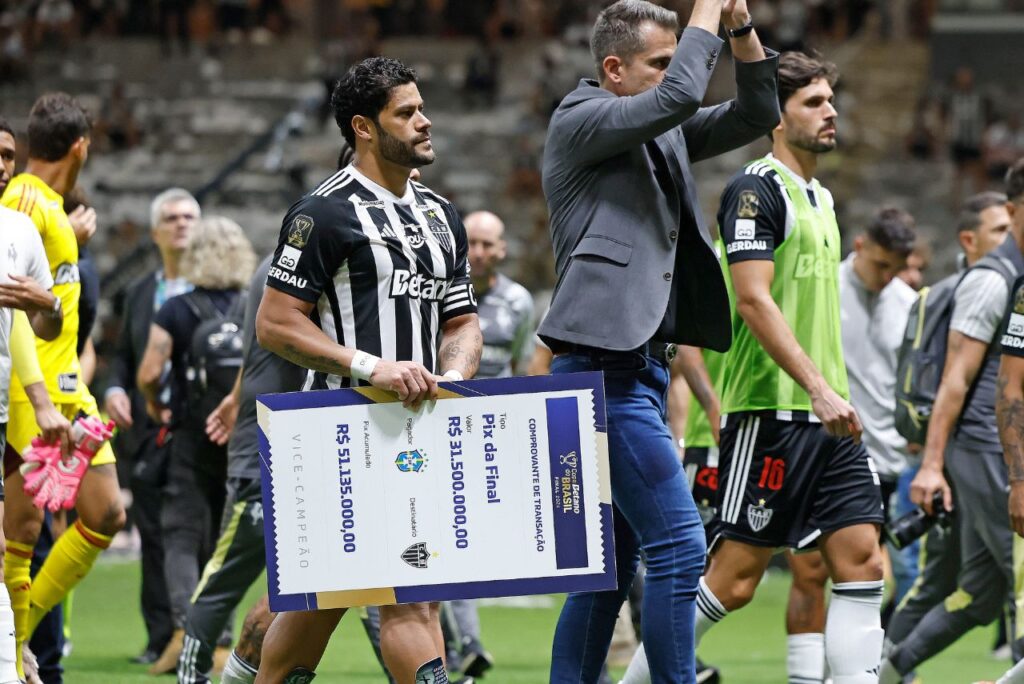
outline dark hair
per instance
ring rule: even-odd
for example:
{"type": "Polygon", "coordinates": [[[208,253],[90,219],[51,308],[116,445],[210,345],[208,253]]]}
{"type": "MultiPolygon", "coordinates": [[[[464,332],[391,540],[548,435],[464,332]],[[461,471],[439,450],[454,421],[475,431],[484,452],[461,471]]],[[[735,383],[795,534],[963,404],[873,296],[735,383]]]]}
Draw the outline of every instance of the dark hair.
{"type": "Polygon", "coordinates": [[[410,83],[416,83],[416,75],[414,71],[396,59],[384,57],[370,57],[351,67],[345,75],[336,83],[331,98],[331,104],[335,119],[345,140],[351,148],[355,149],[355,135],[352,125],[352,118],[358,115],[365,116],[376,122],[380,113],[387,106],[394,88],[410,83]]]}
{"type": "Polygon", "coordinates": [[[818,79],[825,79],[830,86],[834,86],[838,80],[839,74],[838,69],[835,64],[824,60],[817,54],[810,55],[800,52],[790,51],[782,54],[779,59],[778,76],[778,96],[780,108],[784,110],[787,101],[797,91],[818,79]]]}
{"type": "Polygon", "coordinates": [[[0,116],[0,132],[5,132],[11,135],[11,137],[16,137],[13,129],[5,117],[0,116]]]}
{"type": "Polygon", "coordinates": [[[590,45],[591,53],[596,62],[599,81],[604,78],[603,65],[604,59],[612,54],[626,61],[646,48],[645,41],[640,29],[643,23],[652,22],[661,27],[674,32],[678,30],[678,18],[676,13],[645,0],[619,0],[603,10],[597,17],[591,37],[590,45]]]}
{"type": "Polygon", "coordinates": [[[1007,201],[1007,195],[998,192],[989,191],[976,194],[968,198],[964,204],[957,221],[957,232],[976,231],[981,222],[980,214],[987,209],[996,206],[1003,206],[1007,201]]]}
{"type": "Polygon", "coordinates": [[[1008,171],[1005,178],[1006,190],[1006,194],[1009,200],[1015,203],[1024,202],[1024,156],[1015,162],[1008,171]]]}
{"type": "Polygon", "coordinates": [[[878,211],[867,228],[866,234],[870,240],[884,249],[897,254],[902,257],[908,256],[914,249],[916,238],[915,221],[911,214],[901,208],[887,207],[878,211]]]}
{"type": "Polygon", "coordinates": [[[62,92],[43,94],[35,103],[30,111],[28,125],[28,157],[48,161],[57,161],[66,156],[75,142],[90,133],[91,123],[88,113],[73,96],[62,92]]]}
{"type": "Polygon", "coordinates": [[[343,142],[342,146],[340,150],[337,165],[338,171],[348,166],[352,161],[354,157],[354,150],[347,142],[343,142]]]}

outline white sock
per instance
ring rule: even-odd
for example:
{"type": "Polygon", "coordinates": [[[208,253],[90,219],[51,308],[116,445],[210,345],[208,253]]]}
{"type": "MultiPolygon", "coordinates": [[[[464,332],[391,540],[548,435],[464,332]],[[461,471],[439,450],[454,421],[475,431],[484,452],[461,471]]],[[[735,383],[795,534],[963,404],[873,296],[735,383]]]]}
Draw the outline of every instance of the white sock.
{"type": "Polygon", "coordinates": [[[1024,684],[1024,660],[1019,662],[1002,676],[995,684],[1024,684]]]}
{"type": "Polygon", "coordinates": [[[700,577],[696,601],[695,642],[695,649],[700,643],[702,638],[707,631],[726,616],[728,612],[718,599],[711,591],[705,581],[704,577],[700,577]]]}
{"type": "Polygon", "coordinates": [[[882,645],[884,633],[880,625],[880,611],[884,582],[879,581],[847,582],[834,584],[827,616],[825,645],[827,658],[834,684],[878,684],[882,645]]]}
{"type": "Polygon", "coordinates": [[[255,669],[232,651],[223,671],[222,675],[221,684],[253,684],[257,673],[255,669]]]}
{"type": "Polygon", "coordinates": [[[618,684],[650,684],[651,680],[650,676],[649,667],[644,646],[642,642],[635,652],[631,661],[622,679],[618,684]]]}
{"type": "Polygon", "coordinates": [[[888,658],[887,658],[882,661],[879,673],[879,684],[901,684],[903,680],[903,676],[896,669],[888,658]]]}
{"type": "Polygon", "coordinates": [[[825,669],[825,635],[821,633],[801,633],[787,636],[787,668],[789,684],[820,684],[824,681],[825,669]]]}
{"type": "Polygon", "coordinates": [[[18,675],[16,664],[16,645],[14,617],[9,594],[7,588],[0,581],[0,684],[17,684],[21,681],[18,675]]]}

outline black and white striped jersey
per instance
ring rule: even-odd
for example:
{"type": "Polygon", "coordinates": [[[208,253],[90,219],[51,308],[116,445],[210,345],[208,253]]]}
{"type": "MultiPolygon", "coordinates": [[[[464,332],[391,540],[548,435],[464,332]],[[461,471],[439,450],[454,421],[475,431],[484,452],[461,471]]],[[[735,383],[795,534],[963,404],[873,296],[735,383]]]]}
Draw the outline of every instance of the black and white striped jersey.
{"type": "MultiPolygon", "coordinates": [[[[351,165],[334,174],[292,206],[285,217],[266,285],[315,305],[313,319],[328,336],[339,344],[394,361],[416,361],[436,373],[436,355],[444,321],[477,311],[477,305],[470,280],[467,256],[468,243],[464,226],[453,205],[421,184],[410,182],[401,198],[372,181],[351,165]]],[[[306,383],[306,389],[329,389],[351,386],[351,378],[311,372],[306,383]]]]}

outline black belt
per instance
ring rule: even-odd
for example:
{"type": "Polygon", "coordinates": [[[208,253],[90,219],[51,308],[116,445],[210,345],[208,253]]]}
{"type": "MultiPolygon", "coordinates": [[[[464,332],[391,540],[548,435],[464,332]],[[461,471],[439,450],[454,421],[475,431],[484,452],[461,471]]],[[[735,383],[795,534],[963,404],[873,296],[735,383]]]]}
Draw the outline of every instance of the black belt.
{"type": "Polygon", "coordinates": [[[590,357],[596,367],[607,369],[619,368],[626,369],[643,369],[646,365],[646,358],[651,357],[670,364],[677,354],[677,344],[657,341],[650,341],[633,350],[610,350],[569,343],[556,343],[552,345],[552,351],[556,354],[566,353],[577,354],[590,357]]]}

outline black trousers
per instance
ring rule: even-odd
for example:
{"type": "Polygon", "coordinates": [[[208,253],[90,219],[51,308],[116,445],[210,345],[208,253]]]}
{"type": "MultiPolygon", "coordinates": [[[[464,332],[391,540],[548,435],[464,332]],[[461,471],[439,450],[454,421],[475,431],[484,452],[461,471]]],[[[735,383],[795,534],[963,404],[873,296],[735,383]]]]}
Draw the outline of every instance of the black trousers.
{"type": "Polygon", "coordinates": [[[131,517],[139,532],[141,543],[141,611],[147,634],[146,650],[161,652],[170,640],[173,630],[169,597],[164,568],[164,544],[160,518],[162,494],[166,472],[166,465],[170,444],[165,442],[168,432],[162,436],[155,431],[143,441],[137,452],[129,483],[132,493],[131,517]]]}
{"type": "Polygon", "coordinates": [[[170,600],[172,622],[176,629],[184,629],[192,595],[198,584],[201,571],[214,552],[226,496],[226,448],[213,445],[200,428],[182,427],[175,430],[167,479],[162,498],[161,522],[164,547],[164,568],[170,600]]]}

